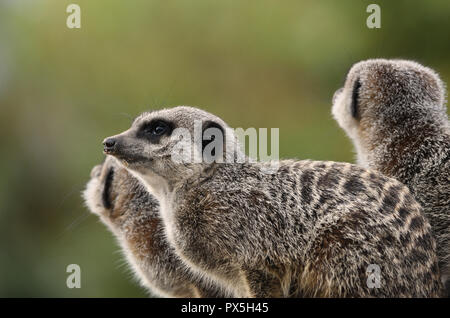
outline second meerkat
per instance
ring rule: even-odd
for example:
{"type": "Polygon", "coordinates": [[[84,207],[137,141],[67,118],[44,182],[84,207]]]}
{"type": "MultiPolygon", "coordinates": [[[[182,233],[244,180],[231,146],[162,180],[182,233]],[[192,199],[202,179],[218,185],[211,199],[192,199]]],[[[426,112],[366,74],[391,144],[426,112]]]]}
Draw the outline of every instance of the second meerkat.
{"type": "Polygon", "coordinates": [[[123,167],[115,158],[108,156],[103,163],[94,167],[91,172],[91,177],[83,193],[83,197],[91,212],[97,214],[114,234],[118,240],[127,259],[135,273],[145,287],[149,289],[154,296],[175,297],[221,297],[230,296],[215,285],[209,284],[207,280],[203,280],[198,275],[194,275],[182,262],[166,239],[162,221],[159,216],[159,204],[155,198],[145,190],[144,186],[123,167]]]}
{"type": "Polygon", "coordinates": [[[379,173],[346,163],[282,160],[275,171],[266,163],[221,163],[221,157],[231,158],[229,149],[238,149],[236,137],[223,120],[207,112],[192,107],[176,107],[143,114],[136,119],[130,129],[104,141],[104,151],[120,160],[146,187],[158,200],[168,239],[184,262],[197,272],[225,287],[238,297],[261,297],[261,284],[257,272],[276,278],[283,297],[427,297],[440,296],[441,290],[434,240],[428,223],[421,213],[421,208],[404,185],[379,173]],[[200,161],[180,161],[177,156],[182,147],[183,158],[201,157],[200,161]]]}
{"type": "Polygon", "coordinates": [[[415,62],[402,60],[374,59],[356,63],[348,73],[344,88],[334,93],[332,113],[337,121],[354,143],[356,150],[358,163],[365,167],[372,168],[397,179],[408,186],[422,207],[431,224],[437,243],[438,258],[443,281],[450,296],[450,127],[445,104],[445,87],[436,72],[415,62]]]}

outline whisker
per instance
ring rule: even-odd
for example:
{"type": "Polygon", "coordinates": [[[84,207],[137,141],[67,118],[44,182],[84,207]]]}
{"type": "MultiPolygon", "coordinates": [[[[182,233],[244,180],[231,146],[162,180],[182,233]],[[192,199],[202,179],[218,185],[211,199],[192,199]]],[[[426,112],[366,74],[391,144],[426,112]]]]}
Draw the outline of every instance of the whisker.
{"type": "Polygon", "coordinates": [[[69,192],[65,194],[57,206],[58,209],[62,208],[65,202],[71,197],[72,197],[76,190],[78,193],[83,190],[82,189],[81,185],[84,185],[85,181],[80,181],[69,190],[69,192]]]}
{"type": "Polygon", "coordinates": [[[61,233],[59,237],[61,238],[69,232],[72,231],[89,217],[91,213],[87,211],[75,218],[75,220],[73,221],[67,226],[65,228],[61,233]]]}
{"type": "Polygon", "coordinates": [[[133,116],[129,114],[124,112],[119,112],[121,113],[117,113],[117,115],[123,116],[128,118],[132,120],[135,118],[133,116]]]}

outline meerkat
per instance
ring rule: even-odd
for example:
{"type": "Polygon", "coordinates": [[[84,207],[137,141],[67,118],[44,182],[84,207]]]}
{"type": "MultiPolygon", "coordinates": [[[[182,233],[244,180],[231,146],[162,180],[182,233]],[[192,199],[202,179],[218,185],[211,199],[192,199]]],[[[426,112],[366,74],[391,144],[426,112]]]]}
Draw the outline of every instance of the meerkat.
{"type": "Polygon", "coordinates": [[[154,296],[165,297],[224,297],[228,295],[215,286],[209,285],[199,277],[195,277],[181,261],[165,238],[162,221],[159,217],[159,205],[156,199],[146,191],[139,181],[117,162],[115,158],[107,156],[103,164],[95,166],[91,172],[91,178],[83,193],[86,204],[92,213],[96,213],[118,239],[129,263],[143,284],[154,296]]]}
{"type": "Polygon", "coordinates": [[[336,92],[333,101],[332,114],[353,142],[356,149],[358,163],[363,166],[377,170],[400,181],[409,187],[414,196],[421,205],[432,227],[436,240],[439,263],[442,279],[450,296],[450,127],[445,104],[445,88],[443,83],[434,71],[415,62],[402,60],[374,59],[356,63],[348,73],[344,87],[336,92]]]}
{"type": "Polygon", "coordinates": [[[259,297],[263,292],[260,277],[265,275],[271,283],[276,279],[275,290],[281,291],[281,297],[437,297],[442,293],[434,241],[429,224],[422,214],[421,208],[405,186],[396,180],[349,163],[283,160],[278,162],[277,170],[266,169],[271,163],[227,160],[242,156],[238,150],[230,156],[229,149],[239,149],[236,136],[223,119],[196,108],[181,106],[174,108],[144,113],[138,117],[126,132],[104,139],[104,152],[117,158],[160,202],[160,212],[170,244],[175,247],[176,252],[193,271],[201,273],[238,297],[259,297]],[[180,144],[191,144],[191,158],[204,158],[200,161],[179,161],[177,156],[180,144]],[[201,125],[200,136],[195,130],[201,125]]]}

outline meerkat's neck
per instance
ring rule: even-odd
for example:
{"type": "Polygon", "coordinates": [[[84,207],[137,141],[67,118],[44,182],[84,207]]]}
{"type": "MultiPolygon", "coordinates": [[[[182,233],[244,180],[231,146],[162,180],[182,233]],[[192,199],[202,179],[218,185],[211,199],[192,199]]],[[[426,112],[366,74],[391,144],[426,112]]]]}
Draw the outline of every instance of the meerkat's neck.
{"type": "Polygon", "coordinates": [[[169,183],[166,179],[156,174],[149,174],[147,175],[135,172],[130,170],[133,176],[134,176],[143,184],[147,191],[155,197],[159,201],[165,197],[172,192],[172,188],[169,183]]]}
{"type": "Polygon", "coordinates": [[[364,161],[366,166],[378,170],[385,174],[399,178],[403,182],[407,182],[409,178],[413,177],[413,172],[408,170],[408,168],[416,158],[424,158],[420,163],[414,162],[414,174],[423,172],[422,168],[427,166],[427,160],[434,160],[435,141],[441,139],[445,135],[449,136],[448,122],[443,121],[441,118],[436,118],[431,116],[410,122],[406,121],[396,126],[396,130],[388,125],[383,125],[372,130],[372,132],[363,137],[367,142],[361,143],[357,143],[356,147],[358,151],[358,161],[364,161]],[[423,156],[426,152],[427,156],[423,156]]]}

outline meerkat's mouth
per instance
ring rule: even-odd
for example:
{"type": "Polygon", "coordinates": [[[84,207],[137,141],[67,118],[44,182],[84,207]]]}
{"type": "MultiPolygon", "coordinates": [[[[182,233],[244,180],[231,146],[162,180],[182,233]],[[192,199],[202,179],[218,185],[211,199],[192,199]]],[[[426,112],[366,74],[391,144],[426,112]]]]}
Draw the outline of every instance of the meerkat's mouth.
{"type": "Polygon", "coordinates": [[[114,152],[116,152],[110,149],[105,149],[104,147],[103,152],[105,155],[114,155],[114,152]]]}
{"type": "Polygon", "coordinates": [[[121,162],[124,166],[128,168],[131,165],[135,165],[144,164],[153,161],[153,159],[144,157],[145,156],[137,155],[133,155],[133,156],[120,153],[117,152],[113,153],[110,152],[109,155],[113,156],[121,162]]]}

